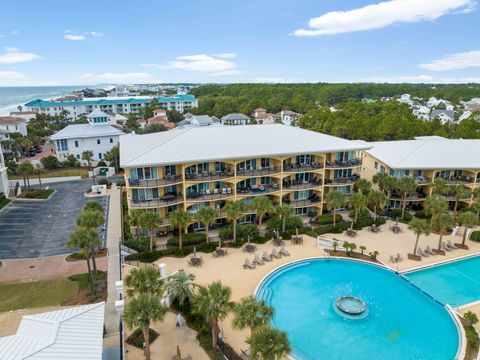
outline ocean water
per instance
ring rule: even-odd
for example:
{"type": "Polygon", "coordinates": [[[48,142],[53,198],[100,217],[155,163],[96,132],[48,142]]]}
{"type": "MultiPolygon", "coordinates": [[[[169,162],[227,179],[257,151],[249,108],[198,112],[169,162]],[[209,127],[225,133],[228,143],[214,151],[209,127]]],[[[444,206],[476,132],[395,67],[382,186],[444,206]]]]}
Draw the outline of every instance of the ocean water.
{"type": "Polygon", "coordinates": [[[57,97],[68,94],[75,90],[80,90],[85,88],[87,86],[82,86],[53,86],[31,87],[0,87],[0,115],[7,115],[12,111],[18,111],[17,107],[20,105],[22,106],[27,102],[38,99],[47,99],[57,97]]]}

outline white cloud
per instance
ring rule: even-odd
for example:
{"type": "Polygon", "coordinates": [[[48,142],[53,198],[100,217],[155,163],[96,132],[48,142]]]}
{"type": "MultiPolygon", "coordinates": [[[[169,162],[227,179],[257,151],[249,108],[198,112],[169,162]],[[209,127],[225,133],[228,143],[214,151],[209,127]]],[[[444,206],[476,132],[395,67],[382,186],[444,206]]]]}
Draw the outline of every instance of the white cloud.
{"type": "Polygon", "coordinates": [[[0,64],[13,64],[32,61],[40,58],[42,57],[36,54],[24,52],[20,52],[18,48],[14,48],[9,47],[5,48],[5,53],[1,54],[0,55],[0,64]]]}
{"type": "Polygon", "coordinates": [[[161,68],[207,73],[213,76],[219,76],[237,74],[239,73],[236,63],[226,59],[232,59],[236,57],[236,54],[221,54],[213,55],[200,54],[196,55],[177,56],[175,60],[167,62],[166,64],[140,64],[143,66],[148,67],[161,68]]]}
{"type": "Polygon", "coordinates": [[[35,81],[31,80],[28,76],[23,73],[14,71],[0,71],[0,86],[49,86],[58,85],[57,83],[50,81],[35,81]]]}
{"type": "Polygon", "coordinates": [[[106,72],[108,73],[97,74],[87,73],[80,76],[78,78],[86,82],[93,83],[106,83],[123,84],[142,83],[146,83],[161,82],[152,75],[153,74],[142,72],[134,72],[120,73],[106,72]]]}
{"type": "Polygon", "coordinates": [[[472,51],[460,53],[446,55],[444,58],[432,61],[431,63],[425,63],[418,65],[422,68],[433,71],[443,71],[455,69],[461,69],[471,67],[480,67],[480,50],[472,51]]]}
{"type": "Polygon", "coordinates": [[[75,41],[82,41],[86,39],[86,36],[84,35],[69,34],[65,34],[64,37],[66,40],[75,41]]]}
{"type": "Polygon", "coordinates": [[[401,76],[388,76],[384,77],[380,76],[369,77],[360,79],[353,82],[361,82],[384,83],[421,83],[444,84],[453,83],[457,84],[470,83],[480,83],[480,77],[434,77],[429,75],[421,74],[423,75],[401,76]]]}
{"type": "Polygon", "coordinates": [[[390,0],[347,11],[332,11],[315,18],[309,20],[309,29],[296,29],[293,34],[297,36],[317,36],[378,29],[389,26],[396,23],[409,23],[423,21],[432,21],[444,15],[455,12],[472,12],[477,1],[473,0],[390,0]]]}
{"type": "Polygon", "coordinates": [[[24,74],[20,72],[10,71],[0,71],[0,82],[2,82],[14,80],[22,80],[27,78],[24,74]]]}

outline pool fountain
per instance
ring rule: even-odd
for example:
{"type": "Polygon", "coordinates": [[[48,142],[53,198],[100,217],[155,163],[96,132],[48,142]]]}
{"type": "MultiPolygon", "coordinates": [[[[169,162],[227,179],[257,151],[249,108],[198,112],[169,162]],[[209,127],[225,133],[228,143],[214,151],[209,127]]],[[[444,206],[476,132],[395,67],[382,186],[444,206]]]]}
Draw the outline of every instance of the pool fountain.
{"type": "Polygon", "coordinates": [[[336,305],[337,307],[340,311],[349,315],[359,315],[365,312],[366,308],[365,304],[359,298],[352,296],[342,296],[336,300],[336,305]]]}

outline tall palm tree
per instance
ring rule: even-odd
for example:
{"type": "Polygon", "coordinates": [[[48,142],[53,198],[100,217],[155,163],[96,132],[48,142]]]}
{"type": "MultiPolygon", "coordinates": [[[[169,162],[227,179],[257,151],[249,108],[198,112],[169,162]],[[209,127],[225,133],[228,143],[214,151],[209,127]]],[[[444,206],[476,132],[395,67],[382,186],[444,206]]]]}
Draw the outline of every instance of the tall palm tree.
{"type": "Polygon", "coordinates": [[[182,249],[183,245],[183,232],[191,221],[191,216],[185,210],[180,208],[171,213],[170,216],[169,220],[171,225],[179,231],[179,248],[182,249]]]}
{"type": "Polygon", "coordinates": [[[238,219],[242,217],[246,209],[246,206],[244,202],[240,200],[236,200],[232,201],[228,201],[225,205],[223,209],[225,213],[228,220],[231,221],[232,225],[233,233],[233,241],[235,244],[236,240],[236,235],[237,223],[238,219]]]}
{"type": "Polygon", "coordinates": [[[85,211],[94,210],[102,212],[104,211],[103,206],[97,201],[88,201],[84,206],[83,210],[85,211]]]}
{"type": "Polygon", "coordinates": [[[445,210],[447,205],[445,201],[440,195],[436,194],[427,198],[424,202],[424,209],[426,213],[432,216],[430,223],[432,226],[433,222],[433,216],[445,210]]]}
{"type": "Polygon", "coordinates": [[[432,218],[433,222],[432,223],[432,229],[439,233],[438,251],[439,250],[441,250],[441,245],[443,237],[445,230],[454,225],[454,223],[453,219],[451,215],[445,212],[440,212],[442,213],[435,214],[432,218]]]}
{"type": "Polygon", "coordinates": [[[251,205],[252,209],[254,209],[258,218],[258,222],[259,234],[262,234],[262,227],[263,217],[270,211],[272,207],[272,203],[270,199],[266,196],[260,196],[254,198],[251,205]]]}
{"type": "Polygon", "coordinates": [[[450,185],[448,188],[447,192],[454,195],[454,215],[456,216],[457,214],[458,204],[460,200],[466,199],[470,197],[472,193],[469,189],[462,185],[450,185]]]}
{"type": "Polygon", "coordinates": [[[150,341],[149,334],[150,324],[155,321],[163,321],[167,309],[161,305],[159,297],[148,294],[142,294],[135,298],[131,298],[127,303],[125,307],[123,317],[126,324],[130,329],[140,329],[143,334],[145,344],[144,353],[146,360],[150,360],[150,341]]]}
{"type": "Polygon", "coordinates": [[[291,346],[286,332],[280,331],[267,325],[261,327],[256,330],[246,339],[246,343],[250,346],[251,357],[259,356],[263,360],[277,360],[285,358],[292,351],[291,346]]]}
{"type": "Polygon", "coordinates": [[[41,177],[45,172],[45,170],[41,168],[35,168],[34,171],[34,173],[37,177],[39,181],[39,185],[40,187],[42,186],[42,182],[41,177]]]}
{"type": "Polygon", "coordinates": [[[201,223],[204,224],[205,228],[206,238],[206,243],[209,243],[209,229],[210,225],[214,224],[218,215],[216,210],[212,207],[210,206],[206,206],[201,208],[200,208],[195,215],[195,219],[201,223]]]}
{"type": "Polygon", "coordinates": [[[140,227],[148,231],[150,240],[149,247],[150,251],[153,251],[153,238],[155,234],[155,231],[159,228],[162,223],[162,219],[160,217],[159,213],[154,211],[146,211],[141,214],[141,215],[139,219],[140,227]]]}
{"type": "Polygon", "coordinates": [[[354,186],[357,190],[365,195],[370,191],[372,187],[372,183],[368,180],[363,178],[360,178],[355,181],[354,186]]]}
{"type": "Polygon", "coordinates": [[[139,233],[140,221],[142,214],[146,211],[139,209],[134,209],[129,211],[129,225],[133,227],[135,227],[136,237],[138,241],[140,235],[139,233]]]}
{"type": "Polygon", "coordinates": [[[26,186],[29,190],[31,189],[30,182],[30,176],[34,174],[35,169],[31,162],[29,161],[25,161],[18,166],[17,171],[19,174],[23,176],[24,180],[24,186],[25,184],[25,179],[26,181],[26,186]]]}
{"type": "Polygon", "coordinates": [[[222,285],[221,281],[216,281],[205,287],[200,287],[194,301],[193,306],[194,312],[204,315],[211,327],[212,335],[212,345],[214,349],[216,347],[219,331],[219,321],[225,319],[235,304],[231,300],[231,288],[222,285]]]}
{"type": "Polygon", "coordinates": [[[366,208],[367,204],[367,197],[361,193],[357,192],[351,196],[350,201],[351,206],[354,208],[354,221],[352,224],[353,227],[353,223],[357,223],[359,213],[366,208]]]}
{"type": "Polygon", "coordinates": [[[426,220],[416,218],[409,222],[408,229],[411,230],[416,235],[416,239],[414,247],[412,254],[415,255],[417,251],[420,236],[423,235],[429,235],[430,231],[430,227],[426,220]]]}
{"type": "Polygon", "coordinates": [[[462,241],[462,245],[465,245],[467,233],[469,229],[473,227],[479,223],[479,219],[477,215],[473,212],[469,211],[466,211],[459,214],[458,219],[459,223],[463,226],[464,226],[464,229],[462,241]]]}
{"type": "Polygon", "coordinates": [[[373,190],[368,193],[367,198],[368,203],[373,207],[374,216],[374,220],[378,219],[377,218],[377,210],[378,208],[382,208],[384,207],[387,200],[387,198],[386,194],[382,191],[373,190]]]}
{"type": "Polygon", "coordinates": [[[79,248],[81,253],[85,259],[87,263],[88,274],[91,292],[93,295],[94,291],[94,284],[90,262],[91,244],[97,240],[98,242],[98,238],[96,230],[89,228],[77,228],[74,232],[70,234],[68,242],[66,244],[68,248],[79,248]]]}
{"type": "Polygon", "coordinates": [[[402,200],[402,208],[401,217],[404,218],[405,211],[407,202],[407,199],[410,194],[416,190],[417,186],[417,185],[414,178],[409,176],[405,176],[397,181],[396,186],[396,190],[401,194],[402,200]]]}
{"type": "Polygon", "coordinates": [[[285,232],[286,228],[286,220],[293,215],[294,211],[293,210],[289,205],[283,204],[282,205],[276,206],[273,210],[274,214],[281,220],[282,228],[282,233],[285,232]]]}
{"type": "Polygon", "coordinates": [[[87,151],[83,151],[81,155],[82,159],[82,160],[87,161],[88,170],[91,170],[91,162],[94,156],[92,151],[90,150],[85,150],[87,151]]]}
{"type": "Polygon", "coordinates": [[[96,229],[105,223],[103,212],[96,210],[87,210],[80,213],[76,220],[77,227],[81,227],[88,228],[95,230],[96,236],[96,241],[91,243],[91,250],[90,252],[92,259],[94,271],[95,273],[97,270],[96,265],[95,252],[97,247],[101,245],[100,241],[98,239],[98,234],[96,231],[96,229]]]}
{"type": "Polygon", "coordinates": [[[440,177],[438,177],[434,179],[432,186],[432,194],[439,195],[444,195],[447,190],[447,182],[444,178],[440,177]]]}
{"type": "Polygon", "coordinates": [[[192,274],[189,274],[184,271],[179,271],[169,277],[164,284],[163,288],[166,294],[168,294],[172,302],[177,300],[181,307],[187,301],[191,304],[194,298],[194,285],[193,281],[196,277],[192,274]]]}
{"type": "Polygon", "coordinates": [[[379,173],[375,175],[374,174],[373,179],[372,179],[374,183],[378,184],[380,189],[386,192],[388,199],[389,197],[390,199],[392,190],[396,188],[395,187],[397,181],[395,178],[384,173],[379,173]]]}
{"type": "Polygon", "coordinates": [[[233,329],[240,329],[250,328],[251,335],[258,327],[268,324],[273,315],[273,308],[269,306],[262,300],[258,301],[252,296],[248,296],[241,299],[233,308],[234,318],[232,322],[233,329]]]}
{"type": "Polygon", "coordinates": [[[335,228],[336,224],[336,212],[338,208],[340,208],[345,205],[346,201],[345,195],[341,191],[335,190],[328,192],[326,198],[326,206],[328,210],[333,210],[333,225],[335,228]]]}
{"type": "Polygon", "coordinates": [[[128,296],[132,297],[143,294],[150,294],[156,296],[160,296],[163,291],[163,283],[159,276],[159,272],[155,268],[151,267],[147,267],[145,268],[136,268],[132,269],[124,279],[126,287],[128,288],[127,293],[128,296]]]}

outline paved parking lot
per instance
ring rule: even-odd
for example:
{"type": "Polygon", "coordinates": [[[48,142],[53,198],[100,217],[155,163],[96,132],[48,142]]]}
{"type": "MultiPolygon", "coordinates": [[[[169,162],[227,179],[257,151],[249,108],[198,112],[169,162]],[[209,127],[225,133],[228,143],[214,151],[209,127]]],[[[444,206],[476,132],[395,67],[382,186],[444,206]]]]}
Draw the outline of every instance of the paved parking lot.
{"type": "Polygon", "coordinates": [[[0,259],[34,258],[71,252],[65,245],[71,232],[75,229],[75,218],[88,200],[97,200],[105,206],[107,197],[97,197],[93,199],[88,199],[83,195],[91,183],[90,179],[50,184],[57,192],[47,201],[15,201],[0,213],[0,259]]]}

